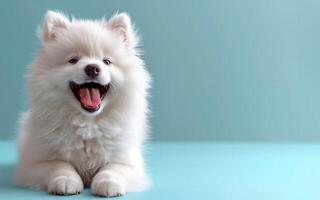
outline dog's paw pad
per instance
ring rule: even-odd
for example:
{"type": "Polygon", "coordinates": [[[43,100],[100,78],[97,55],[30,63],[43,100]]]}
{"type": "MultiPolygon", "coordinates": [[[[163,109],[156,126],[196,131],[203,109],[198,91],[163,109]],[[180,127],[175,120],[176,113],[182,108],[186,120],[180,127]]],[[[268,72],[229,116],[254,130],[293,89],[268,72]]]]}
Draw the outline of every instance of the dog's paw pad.
{"type": "Polygon", "coordinates": [[[92,184],[91,188],[92,194],[97,195],[95,196],[112,197],[117,197],[121,196],[125,194],[125,188],[123,184],[114,180],[106,179],[101,179],[103,180],[94,181],[92,184]]]}
{"type": "Polygon", "coordinates": [[[71,177],[63,176],[58,176],[50,181],[48,185],[48,191],[50,194],[59,195],[68,195],[79,194],[83,189],[83,184],[79,181],[71,177]]]}

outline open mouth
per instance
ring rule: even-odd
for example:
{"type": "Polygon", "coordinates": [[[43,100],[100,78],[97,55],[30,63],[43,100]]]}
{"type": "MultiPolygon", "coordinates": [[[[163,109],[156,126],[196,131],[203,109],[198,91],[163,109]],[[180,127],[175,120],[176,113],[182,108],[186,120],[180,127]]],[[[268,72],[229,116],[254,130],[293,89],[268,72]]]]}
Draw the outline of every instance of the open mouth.
{"type": "Polygon", "coordinates": [[[77,100],[79,101],[83,109],[89,112],[94,112],[98,110],[99,110],[101,102],[106,95],[108,91],[111,84],[103,85],[93,82],[89,82],[81,84],[78,84],[72,81],[70,81],[69,86],[77,100]]]}

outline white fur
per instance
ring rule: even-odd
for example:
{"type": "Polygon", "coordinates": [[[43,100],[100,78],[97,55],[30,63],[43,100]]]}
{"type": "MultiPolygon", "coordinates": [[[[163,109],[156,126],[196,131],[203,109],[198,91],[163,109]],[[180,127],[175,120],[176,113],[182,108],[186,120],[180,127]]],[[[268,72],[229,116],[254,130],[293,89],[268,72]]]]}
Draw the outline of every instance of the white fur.
{"type": "Polygon", "coordinates": [[[147,122],[148,103],[147,98],[151,78],[139,56],[139,52],[137,48],[138,40],[128,15],[123,13],[114,15],[109,21],[69,20],[66,16],[59,12],[48,11],[42,27],[39,31],[39,35],[42,45],[35,60],[31,66],[27,76],[29,110],[23,114],[21,121],[19,144],[20,159],[15,178],[16,185],[44,189],[53,194],[75,194],[81,192],[84,186],[90,186],[93,194],[101,196],[115,196],[144,189],[148,183],[148,179],[145,173],[142,151],[142,146],[147,136],[148,127],[147,122]],[[111,83],[111,88],[102,102],[99,111],[92,113],[83,110],[69,88],[69,81],[80,83],[88,81],[83,69],[88,64],[97,64],[102,69],[98,81],[102,84],[111,83]],[[72,65],[67,62],[73,55],[81,58],[77,64],[72,65]],[[111,59],[112,63],[109,67],[101,61],[105,58],[111,59]]]}

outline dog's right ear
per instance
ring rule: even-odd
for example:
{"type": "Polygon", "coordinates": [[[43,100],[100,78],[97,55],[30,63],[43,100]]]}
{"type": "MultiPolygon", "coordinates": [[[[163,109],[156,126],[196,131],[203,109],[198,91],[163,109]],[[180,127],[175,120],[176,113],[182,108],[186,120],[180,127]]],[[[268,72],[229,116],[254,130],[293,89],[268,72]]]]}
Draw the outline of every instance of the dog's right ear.
{"type": "Polygon", "coordinates": [[[69,19],[61,12],[59,12],[49,11],[51,10],[47,11],[42,28],[39,28],[38,33],[39,38],[44,42],[46,42],[51,41],[55,39],[59,30],[64,29],[66,29],[70,23],[69,19]]]}

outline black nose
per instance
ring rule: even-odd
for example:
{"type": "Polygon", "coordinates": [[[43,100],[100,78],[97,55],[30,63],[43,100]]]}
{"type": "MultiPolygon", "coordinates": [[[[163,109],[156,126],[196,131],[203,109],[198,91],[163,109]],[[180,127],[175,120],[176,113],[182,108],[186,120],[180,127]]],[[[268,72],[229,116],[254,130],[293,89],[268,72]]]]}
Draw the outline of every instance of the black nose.
{"type": "Polygon", "coordinates": [[[98,76],[100,71],[100,67],[99,69],[98,65],[94,64],[91,64],[87,65],[84,69],[84,70],[87,76],[91,77],[89,78],[94,78],[98,76]]]}

